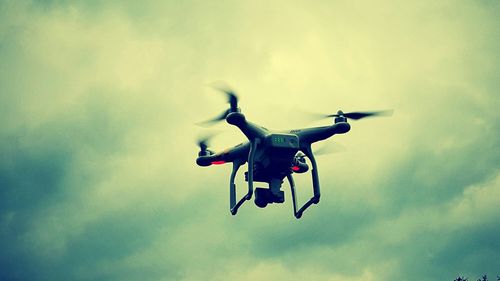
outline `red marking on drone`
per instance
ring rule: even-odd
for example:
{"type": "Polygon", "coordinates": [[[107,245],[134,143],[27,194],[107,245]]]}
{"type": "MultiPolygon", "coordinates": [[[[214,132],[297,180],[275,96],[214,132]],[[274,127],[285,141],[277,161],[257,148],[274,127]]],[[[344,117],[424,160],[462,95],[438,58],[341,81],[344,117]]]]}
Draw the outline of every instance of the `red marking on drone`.
{"type": "Polygon", "coordinates": [[[212,161],[211,164],[216,165],[224,164],[226,162],[224,161],[212,161]]]}
{"type": "Polygon", "coordinates": [[[294,171],[299,171],[300,169],[301,168],[297,166],[293,166],[292,169],[294,171]]]}

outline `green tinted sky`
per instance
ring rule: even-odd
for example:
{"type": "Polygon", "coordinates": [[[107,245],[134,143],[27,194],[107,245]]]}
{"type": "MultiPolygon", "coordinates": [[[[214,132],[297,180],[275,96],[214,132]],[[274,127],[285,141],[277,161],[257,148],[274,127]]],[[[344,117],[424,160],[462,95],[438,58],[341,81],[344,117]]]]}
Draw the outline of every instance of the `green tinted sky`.
{"type": "MultiPolygon", "coordinates": [[[[499,169],[500,3],[496,1],[52,1],[0,1],[0,280],[215,280],[453,280],[458,274],[476,278],[485,273],[500,274],[500,173],[499,169]],[[235,218],[228,213],[228,166],[197,168],[195,139],[209,130],[193,125],[224,110],[223,98],[205,85],[220,80],[228,81],[241,96],[241,106],[249,119],[271,128],[290,128],[326,124],[332,121],[310,123],[300,115],[301,111],[332,113],[341,108],[345,111],[394,108],[394,117],[352,122],[351,133],[328,140],[343,143],[347,151],[318,159],[323,201],[306,212],[301,221],[293,218],[290,202],[258,210],[253,203],[245,204],[235,218]]],[[[245,140],[236,129],[220,123],[213,147],[219,149],[245,140]]],[[[302,200],[311,192],[309,176],[296,179],[302,200]]]]}

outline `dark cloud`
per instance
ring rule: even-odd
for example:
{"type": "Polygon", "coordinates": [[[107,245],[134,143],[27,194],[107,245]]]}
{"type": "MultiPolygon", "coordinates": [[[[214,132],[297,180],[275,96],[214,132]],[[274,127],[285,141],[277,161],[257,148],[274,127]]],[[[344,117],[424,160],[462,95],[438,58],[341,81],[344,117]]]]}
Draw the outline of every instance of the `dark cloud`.
{"type": "MultiPolygon", "coordinates": [[[[1,239],[2,249],[6,249],[7,255],[3,256],[2,267],[10,270],[2,270],[3,279],[10,280],[20,274],[19,279],[33,279],[37,270],[31,272],[30,268],[39,266],[39,261],[33,258],[29,244],[25,239],[33,230],[32,225],[37,218],[37,214],[51,207],[67,200],[97,180],[101,176],[95,171],[91,171],[93,178],[79,177],[78,185],[73,185],[69,175],[74,174],[76,169],[82,169],[76,174],[81,176],[89,172],[77,162],[82,149],[95,150],[90,153],[103,153],[104,149],[99,149],[106,140],[106,134],[99,130],[100,125],[106,126],[104,121],[80,124],[73,119],[69,119],[58,124],[50,123],[33,130],[25,128],[20,128],[14,132],[9,132],[1,134],[1,150],[0,181],[1,185],[0,194],[0,209],[2,225],[1,239]],[[6,266],[13,262],[16,266],[6,266]]],[[[115,131],[114,138],[111,145],[106,148],[106,153],[111,153],[120,143],[120,135],[115,131]]]]}
{"type": "MultiPolygon", "coordinates": [[[[449,233],[448,239],[443,244],[434,257],[430,259],[430,263],[439,265],[443,272],[447,272],[450,276],[459,269],[460,273],[466,276],[470,276],[471,279],[478,278],[484,274],[488,274],[491,277],[498,273],[498,254],[500,250],[500,244],[496,238],[500,230],[500,226],[493,220],[471,227],[465,227],[449,233]]],[[[447,276],[435,270],[435,274],[444,278],[447,276]]]]}

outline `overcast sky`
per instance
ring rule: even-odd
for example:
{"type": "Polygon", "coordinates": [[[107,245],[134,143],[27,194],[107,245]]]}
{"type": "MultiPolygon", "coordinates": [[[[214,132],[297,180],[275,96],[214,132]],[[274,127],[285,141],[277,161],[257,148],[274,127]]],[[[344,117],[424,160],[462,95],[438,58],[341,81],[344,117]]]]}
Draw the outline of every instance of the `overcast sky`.
{"type": "MultiPolygon", "coordinates": [[[[452,280],[460,274],[474,280],[483,274],[500,275],[500,111],[500,1],[471,1],[104,1],[0,1],[0,280],[328,280],[333,281],[452,280]],[[261,209],[248,201],[233,218],[229,212],[228,178],[231,166],[197,167],[195,138],[214,131],[213,149],[222,149],[245,140],[239,131],[223,122],[209,129],[194,125],[227,109],[224,97],[206,85],[225,80],[239,94],[241,107],[247,118],[273,130],[331,124],[332,120],[312,122],[301,112],[332,113],[339,111],[394,109],[393,117],[351,121],[352,131],[326,141],[344,145],[346,151],[318,158],[322,195],[321,203],[310,208],[299,221],[293,217],[288,185],[284,185],[287,201],[261,209]]],[[[310,174],[295,178],[302,203],[311,195],[310,174]]],[[[242,176],[237,181],[242,194],[245,182],[242,176]]]]}

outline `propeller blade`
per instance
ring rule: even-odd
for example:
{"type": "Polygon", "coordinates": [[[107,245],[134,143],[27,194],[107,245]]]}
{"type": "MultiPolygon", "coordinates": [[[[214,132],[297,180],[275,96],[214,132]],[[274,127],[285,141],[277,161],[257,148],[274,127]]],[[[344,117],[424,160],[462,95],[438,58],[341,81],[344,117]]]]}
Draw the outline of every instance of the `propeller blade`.
{"type": "Polygon", "coordinates": [[[350,119],[357,120],[368,117],[377,116],[390,116],[393,114],[393,110],[386,110],[382,111],[362,112],[354,112],[344,113],[340,111],[336,114],[324,115],[322,116],[326,118],[331,117],[338,117],[342,116],[350,119]]]}
{"type": "Polygon", "coordinates": [[[204,139],[198,140],[197,144],[200,148],[201,151],[205,151],[208,147],[208,140],[210,139],[206,138],[204,139]]]}
{"type": "Polygon", "coordinates": [[[223,93],[227,96],[227,101],[230,105],[230,109],[234,111],[236,111],[237,107],[238,107],[237,102],[238,104],[238,98],[234,91],[226,87],[216,87],[214,86],[213,88],[223,93]]]}
{"type": "Polygon", "coordinates": [[[199,125],[203,126],[212,125],[225,119],[227,116],[231,111],[228,109],[218,116],[214,118],[204,121],[197,123],[199,125]]]}
{"type": "Polygon", "coordinates": [[[228,84],[222,81],[218,81],[211,84],[210,86],[216,90],[217,90],[223,93],[227,96],[227,100],[230,105],[231,110],[236,111],[237,107],[238,97],[228,84]]]}
{"type": "Polygon", "coordinates": [[[199,137],[196,142],[196,144],[200,147],[201,151],[205,151],[208,148],[210,141],[216,134],[215,132],[211,132],[211,133],[204,134],[204,135],[199,137]]]}
{"type": "Polygon", "coordinates": [[[364,112],[356,112],[344,113],[343,116],[354,120],[358,120],[366,117],[377,116],[390,116],[393,114],[393,110],[384,110],[384,111],[364,112]]]}
{"type": "Polygon", "coordinates": [[[209,133],[211,134],[207,134],[202,137],[198,138],[197,142],[195,143],[199,146],[200,150],[198,153],[198,156],[204,156],[213,155],[213,150],[212,152],[209,148],[208,150],[210,139],[216,134],[214,133],[209,133]]]}
{"type": "MultiPolygon", "coordinates": [[[[313,154],[316,156],[320,156],[333,153],[337,153],[342,152],[347,150],[345,146],[339,143],[335,142],[331,142],[322,145],[318,148],[313,150],[313,154]]],[[[303,158],[307,156],[301,151],[298,151],[295,157],[299,157],[303,158]]]]}
{"type": "Polygon", "coordinates": [[[230,107],[229,109],[223,112],[223,113],[216,117],[203,122],[197,123],[199,125],[213,125],[213,124],[221,121],[226,119],[227,115],[232,112],[238,112],[238,98],[234,91],[229,88],[225,83],[220,82],[220,83],[210,85],[212,88],[225,94],[227,98],[227,102],[229,103],[230,107]]]}
{"type": "Polygon", "coordinates": [[[323,145],[313,151],[314,155],[320,156],[334,153],[339,153],[345,151],[346,151],[346,147],[343,145],[339,143],[335,142],[332,142],[324,144],[323,145]]]}

